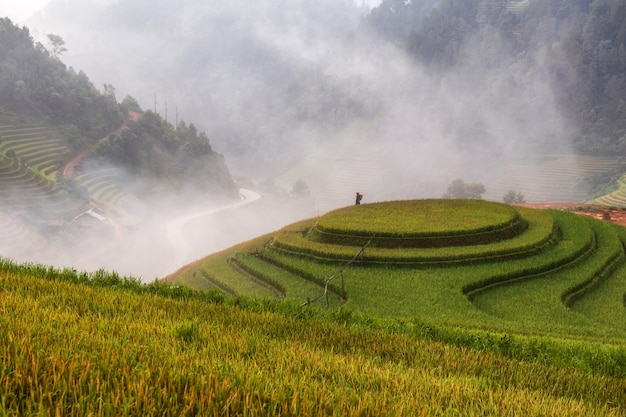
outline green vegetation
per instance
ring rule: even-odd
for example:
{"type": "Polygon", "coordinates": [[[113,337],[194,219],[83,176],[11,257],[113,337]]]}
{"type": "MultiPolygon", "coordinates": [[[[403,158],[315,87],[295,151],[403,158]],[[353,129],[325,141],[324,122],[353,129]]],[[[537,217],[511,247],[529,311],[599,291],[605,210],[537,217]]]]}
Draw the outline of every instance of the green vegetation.
{"type": "Polygon", "coordinates": [[[82,206],[81,202],[71,198],[67,191],[60,183],[60,173],[62,161],[69,155],[69,148],[66,141],[58,129],[41,123],[28,123],[14,124],[15,120],[5,114],[0,114],[0,200],[4,211],[8,213],[19,213],[32,225],[42,225],[52,221],[70,219],[78,213],[82,206]],[[34,213],[34,207],[46,207],[45,211],[34,213]]]}
{"type": "Polygon", "coordinates": [[[125,117],[113,96],[100,94],[94,87],[83,72],[76,73],[72,68],[68,70],[58,57],[50,53],[39,43],[35,44],[27,29],[17,27],[7,18],[0,18],[0,61],[4,65],[0,81],[0,101],[5,109],[43,119],[57,126],[62,126],[68,131],[77,130],[79,135],[91,141],[96,140],[105,135],[112,127],[121,125],[125,117]]]}
{"type": "MultiPolygon", "coordinates": [[[[46,237],[51,246],[72,245],[73,236],[82,233],[73,223],[81,214],[95,206],[104,211],[103,216],[122,226],[135,226],[145,215],[137,201],[153,205],[152,196],[178,194],[184,189],[196,189],[198,198],[231,199],[237,196],[237,189],[222,156],[213,151],[206,134],[197,131],[194,125],[181,122],[174,126],[152,111],[143,112],[134,98],[128,97],[118,104],[113,86],[106,84],[102,93],[95,88],[86,75],[67,68],[59,59],[65,49],[62,37],[49,35],[52,52],[33,40],[27,28],[19,28],[7,18],[0,18],[0,153],[0,212],[15,223],[14,230],[21,230],[29,236],[46,237]]],[[[2,244],[2,248],[18,248],[21,237],[12,234],[2,244]]]]}
{"type": "Polygon", "coordinates": [[[624,307],[612,301],[615,313],[598,318],[593,314],[580,315],[576,307],[620,279],[624,263],[624,232],[620,226],[561,211],[529,209],[476,200],[417,200],[351,206],[331,212],[318,218],[295,223],[269,236],[243,244],[185,267],[172,278],[174,282],[193,285],[189,277],[201,274],[232,288],[235,282],[261,281],[266,285],[273,285],[278,297],[302,303],[321,295],[327,279],[359,252],[360,246],[368,245],[356,261],[329,283],[329,302],[345,304],[346,308],[376,317],[418,318],[427,322],[466,327],[597,340],[625,340],[626,333],[619,321],[624,307]],[[434,232],[452,237],[445,247],[439,241],[429,246],[424,239],[421,245],[389,245],[387,241],[401,230],[400,224],[406,225],[406,234],[415,239],[420,237],[420,226],[428,237],[434,232]],[[320,238],[319,225],[334,232],[333,239],[320,238]],[[376,237],[385,223],[390,225],[389,237],[376,237]],[[523,224],[509,229],[507,235],[502,234],[502,225],[523,224]],[[465,227],[460,218],[471,219],[465,227]],[[406,221],[415,214],[416,222],[406,221]],[[317,285],[317,292],[310,288],[311,284],[317,285]],[[227,267],[236,263],[237,269],[227,267]]]}
{"type": "Polygon", "coordinates": [[[511,189],[507,191],[507,192],[503,197],[503,202],[507,204],[522,204],[526,202],[525,199],[524,195],[518,191],[512,190],[514,189],[511,189]]]}
{"type": "Polygon", "coordinates": [[[449,186],[446,192],[441,198],[456,199],[480,199],[486,191],[486,189],[484,185],[480,183],[466,183],[461,179],[455,179],[449,186]]]}
{"type": "Polygon", "coordinates": [[[626,207],[626,174],[623,174],[615,183],[615,189],[590,201],[590,203],[600,204],[605,205],[609,207],[626,207]]]}
{"type": "Polygon", "coordinates": [[[450,200],[446,201],[434,200],[412,200],[401,202],[368,204],[358,208],[358,214],[355,214],[355,208],[351,207],[335,210],[322,216],[316,223],[316,230],[327,233],[374,237],[410,237],[466,235],[499,229],[519,222],[519,217],[515,210],[505,205],[497,205],[477,200],[464,201],[460,200],[450,200]],[[455,213],[454,217],[450,217],[451,212],[455,213]]]}
{"type": "Polygon", "coordinates": [[[2,259],[0,265],[2,328],[0,339],[0,381],[3,411],[9,415],[327,415],[501,415],[618,416],[626,412],[625,349],[616,346],[466,330],[432,325],[421,321],[376,320],[343,310],[303,309],[290,303],[222,296],[220,292],[199,292],[157,283],[143,285],[134,280],[101,271],[89,274],[34,265],[17,265],[2,259]]]}
{"type": "MultiPolygon", "coordinates": [[[[553,241],[556,237],[556,227],[552,217],[545,212],[533,210],[520,209],[524,216],[527,228],[524,233],[486,245],[440,246],[441,240],[435,241],[431,238],[423,239],[423,243],[435,243],[429,247],[389,247],[389,239],[382,239],[382,245],[375,245],[379,238],[370,238],[368,249],[362,254],[361,259],[370,262],[405,263],[420,264],[450,262],[477,262],[502,258],[511,258],[539,250],[553,241]]],[[[334,259],[346,261],[354,255],[356,249],[352,246],[318,242],[314,226],[319,222],[312,219],[293,224],[282,229],[275,234],[271,246],[280,251],[313,256],[319,259],[334,259]]],[[[500,235],[494,232],[492,237],[487,234],[471,234],[456,236],[447,240],[453,243],[468,242],[468,239],[493,239],[500,235]]],[[[444,206],[450,200],[442,201],[444,206]]],[[[345,239],[351,243],[355,239],[345,239]]],[[[328,213],[331,218],[335,212],[328,213]]]]}

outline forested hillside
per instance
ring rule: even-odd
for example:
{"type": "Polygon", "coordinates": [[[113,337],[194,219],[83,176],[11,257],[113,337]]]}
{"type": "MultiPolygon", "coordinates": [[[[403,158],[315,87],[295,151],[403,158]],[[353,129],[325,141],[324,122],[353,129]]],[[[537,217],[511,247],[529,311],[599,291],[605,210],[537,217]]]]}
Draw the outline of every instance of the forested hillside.
{"type": "Polygon", "coordinates": [[[68,69],[58,57],[51,53],[39,42],[35,44],[27,28],[19,28],[8,18],[1,18],[0,23],[0,102],[3,109],[44,119],[66,130],[75,148],[81,148],[81,138],[94,141],[121,125],[125,118],[122,108],[118,105],[112,92],[101,94],[89,80],[86,74],[82,72],[76,73],[72,68],[68,69]]]}
{"type": "MultiPolygon", "coordinates": [[[[66,67],[61,59],[65,49],[62,37],[50,34],[48,46],[34,41],[27,27],[19,28],[8,18],[0,18],[0,225],[5,232],[0,240],[0,254],[19,260],[37,260],[60,265],[75,264],[81,260],[90,268],[107,261],[96,258],[105,252],[106,257],[119,260],[121,255],[107,253],[117,249],[125,253],[122,237],[146,231],[138,227],[167,208],[189,206],[195,203],[210,204],[239,201],[238,191],[223,157],[213,149],[206,134],[198,130],[194,124],[181,120],[173,124],[151,110],[144,111],[131,95],[118,103],[113,85],[105,84],[101,93],[85,74],[66,67]]],[[[126,244],[137,247],[130,239],[126,244]]]]}
{"type": "Polygon", "coordinates": [[[49,35],[50,43],[48,49],[40,42],[34,42],[27,28],[20,28],[13,24],[9,18],[2,18],[0,24],[0,106],[4,112],[19,116],[16,120],[41,121],[59,129],[67,140],[70,152],[75,153],[89,149],[100,141],[98,149],[94,149],[95,154],[106,163],[122,167],[133,173],[157,177],[162,179],[194,181],[205,185],[212,184],[212,192],[232,194],[235,187],[222,159],[210,146],[208,137],[193,126],[182,121],[174,126],[155,113],[148,111],[144,113],[135,99],[129,96],[120,103],[116,99],[114,86],[106,83],[103,94],[92,84],[86,74],[65,66],[61,60],[65,42],[57,35],[49,35]],[[131,110],[136,115],[129,121],[131,110]]]}
{"type": "MultiPolygon", "coordinates": [[[[401,46],[415,61],[439,71],[450,71],[468,61],[468,55],[477,54],[492,67],[501,67],[512,72],[521,65],[529,66],[539,53],[544,65],[546,81],[554,87],[558,104],[563,110],[569,121],[580,129],[576,136],[578,150],[602,153],[626,152],[626,2],[619,0],[529,0],[521,1],[499,0],[474,0],[460,1],[450,0],[410,2],[391,0],[385,0],[365,20],[365,25],[389,41],[401,46]]],[[[511,83],[524,83],[524,78],[512,79],[511,83]]]]}

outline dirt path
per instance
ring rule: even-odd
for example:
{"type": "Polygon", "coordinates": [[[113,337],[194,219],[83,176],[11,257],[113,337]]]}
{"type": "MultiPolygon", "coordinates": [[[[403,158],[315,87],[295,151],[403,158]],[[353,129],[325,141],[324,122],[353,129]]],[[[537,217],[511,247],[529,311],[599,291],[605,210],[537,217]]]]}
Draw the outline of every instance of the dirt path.
{"type": "Polygon", "coordinates": [[[130,111],[128,117],[121,126],[107,135],[101,139],[89,149],[84,151],[77,155],[65,164],[62,171],[63,177],[66,178],[70,177],[73,173],[76,166],[90,151],[94,149],[98,146],[104,141],[108,139],[112,135],[116,135],[120,133],[124,129],[127,127],[129,121],[137,121],[141,115],[139,113],[130,111]]]}
{"type": "Polygon", "coordinates": [[[541,208],[545,209],[549,208],[569,211],[575,213],[592,217],[598,219],[609,220],[614,223],[624,226],[626,226],[626,209],[613,209],[602,205],[578,203],[544,203],[542,204],[521,204],[520,206],[532,208],[541,208]]]}

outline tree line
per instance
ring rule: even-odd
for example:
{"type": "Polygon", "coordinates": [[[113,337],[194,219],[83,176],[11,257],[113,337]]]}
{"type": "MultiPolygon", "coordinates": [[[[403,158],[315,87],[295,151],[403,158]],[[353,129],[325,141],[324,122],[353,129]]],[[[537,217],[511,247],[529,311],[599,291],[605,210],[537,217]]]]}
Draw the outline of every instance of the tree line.
{"type": "Polygon", "coordinates": [[[100,92],[82,71],[77,73],[73,68],[67,68],[59,58],[66,50],[64,40],[58,35],[49,34],[50,52],[43,44],[34,41],[26,27],[19,28],[8,18],[0,18],[0,106],[6,110],[44,120],[59,127],[64,133],[74,151],[82,150],[106,137],[96,149],[96,156],[136,174],[172,178],[194,178],[204,185],[217,186],[232,194],[235,187],[222,157],[213,150],[205,133],[199,132],[193,124],[188,124],[182,121],[175,127],[153,111],[144,112],[133,97],[128,96],[118,103],[113,85],[104,84],[104,91],[100,92]],[[119,133],[113,134],[127,119],[131,111],[142,115],[136,120],[129,121],[119,133]]]}
{"type": "Polygon", "coordinates": [[[80,138],[96,139],[101,137],[123,122],[125,116],[114,96],[100,93],[89,80],[86,74],[81,71],[77,73],[73,68],[67,68],[58,57],[64,49],[59,37],[51,38],[53,54],[40,42],[35,43],[26,27],[19,28],[8,18],[0,18],[0,102],[8,110],[43,118],[54,124],[65,128],[69,136],[78,142],[80,138]]]}

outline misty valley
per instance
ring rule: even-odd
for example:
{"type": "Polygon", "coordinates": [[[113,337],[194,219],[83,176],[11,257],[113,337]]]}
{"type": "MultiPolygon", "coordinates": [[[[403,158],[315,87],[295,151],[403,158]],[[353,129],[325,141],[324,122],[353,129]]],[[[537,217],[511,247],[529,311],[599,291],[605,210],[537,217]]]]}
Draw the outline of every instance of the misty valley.
{"type": "Polygon", "coordinates": [[[49,0],[26,18],[0,15],[0,346],[0,410],[10,415],[574,415],[620,416],[626,412],[626,4],[625,0],[234,0],[230,1],[49,0]]]}
{"type": "MultiPolygon", "coordinates": [[[[133,10],[114,4],[83,2],[80,6],[52,0],[42,14],[32,17],[32,26],[52,28],[58,33],[38,36],[3,19],[2,123],[3,221],[9,231],[2,250],[18,259],[70,264],[85,268],[110,267],[151,279],[161,275],[168,244],[160,224],[192,212],[193,205],[218,207],[237,200],[240,186],[271,196],[289,213],[282,222],[270,222],[257,213],[259,228],[244,218],[248,234],[231,233],[244,238],[350,203],[354,191],[364,192],[368,201],[441,197],[450,181],[460,178],[485,184],[484,198],[500,202],[509,190],[523,195],[527,203],[594,202],[621,207],[623,115],[620,111],[620,60],[606,61],[614,49],[618,57],[620,39],[605,43],[617,35],[579,30],[593,26],[606,31],[598,17],[614,18],[598,1],[546,6],[545,2],[468,2],[463,6],[447,1],[401,2],[386,1],[371,10],[329,1],[316,5],[292,4],[239,8],[238,4],[197,11],[196,20],[190,19],[193,2],[156,6],[151,20],[137,14],[134,21],[119,19],[133,10]],[[122,75],[113,69],[130,62],[120,41],[149,62],[172,62],[149,71],[128,65],[122,75]],[[157,26],[171,34],[158,42],[179,42],[179,56],[157,56],[153,47],[157,26]],[[70,11],[103,16],[98,22],[69,20],[70,11]],[[217,48],[218,34],[201,28],[200,24],[234,34],[217,48]],[[306,24],[291,28],[283,15],[300,15],[306,24]],[[73,68],[85,68],[105,86],[101,93],[84,72],[73,68]],[[601,64],[591,76],[584,55],[601,64]],[[92,44],[100,45],[100,55],[86,55],[92,44]],[[248,19],[261,10],[265,25],[248,19]],[[131,267],[123,255],[131,251],[137,266],[131,267]],[[316,17],[332,15],[323,25],[314,25],[316,17]],[[588,36],[584,44],[573,44],[581,32],[588,36]],[[90,263],[84,252],[101,253],[90,263]],[[432,26],[443,30],[435,43],[432,26]],[[229,26],[215,26],[220,21],[238,22],[229,26]],[[191,56],[193,44],[204,53],[191,56]],[[595,48],[593,39],[600,39],[603,50],[595,48]],[[81,162],[73,169],[71,159],[78,157],[81,162]],[[140,249],[152,246],[145,259],[140,249]],[[111,30],[93,31],[110,23],[111,30]],[[292,32],[291,43],[281,35],[292,32]],[[80,33],[91,33],[88,43],[80,33]],[[128,94],[118,102],[120,90],[128,94]]],[[[237,242],[236,237],[221,245],[207,237],[232,234],[217,230],[207,216],[206,238],[192,244],[205,247],[196,257],[237,242]]]]}

